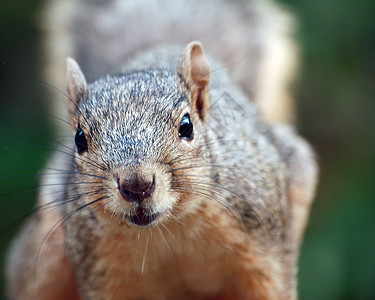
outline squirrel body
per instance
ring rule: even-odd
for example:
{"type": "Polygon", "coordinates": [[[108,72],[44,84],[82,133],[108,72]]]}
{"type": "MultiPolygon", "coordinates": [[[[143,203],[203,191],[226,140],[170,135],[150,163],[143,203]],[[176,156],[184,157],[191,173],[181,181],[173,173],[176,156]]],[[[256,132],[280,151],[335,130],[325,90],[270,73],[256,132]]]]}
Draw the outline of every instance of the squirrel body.
{"type": "MultiPolygon", "coordinates": [[[[69,111],[70,123],[75,133],[75,146],[71,139],[56,151],[43,174],[38,204],[41,208],[27,223],[11,249],[8,266],[8,291],[12,299],[296,299],[296,268],[299,245],[316,185],[316,166],[311,148],[289,126],[264,121],[266,113],[249,99],[249,91],[234,84],[231,71],[206,54],[201,43],[193,41],[184,46],[154,45],[147,51],[135,47],[136,54],[123,65],[117,62],[121,73],[99,77],[88,85],[80,67],[72,58],[67,61],[67,91],[70,101],[69,111]]],[[[76,4],[93,9],[100,16],[106,14],[105,4],[96,3],[89,6],[83,1],[76,4]]],[[[107,72],[112,64],[107,62],[98,72],[107,72]]],[[[89,53],[84,67],[89,68],[91,62],[89,53]]]]}

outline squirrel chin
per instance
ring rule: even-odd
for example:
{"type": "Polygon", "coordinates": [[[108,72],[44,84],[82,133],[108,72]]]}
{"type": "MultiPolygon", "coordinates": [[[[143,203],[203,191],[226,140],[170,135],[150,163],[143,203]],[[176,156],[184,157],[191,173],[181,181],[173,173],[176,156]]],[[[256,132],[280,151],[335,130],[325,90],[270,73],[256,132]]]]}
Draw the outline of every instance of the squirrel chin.
{"type": "Polygon", "coordinates": [[[153,215],[149,209],[146,209],[141,206],[138,206],[133,214],[131,214],[127,217],[131,224],[134,225],[134,224],[141,227],[151,226],[158,218],[161,215],[158,213],[154,214],[153,215]]]}
{"type": "Polygon", "coordinates": [[[125,207],[121,205],[116,207],[100,207],[98,206],[94,207],[95,214],[102,219],[104,219],[113,224],[123,226],[135,228],[146,228],[156,226],[162,222],[168,220],[171,216],[170,209],[157,210],[153,208],[147,207],[140,205],[136,205],[132,207],[125,207]]]}

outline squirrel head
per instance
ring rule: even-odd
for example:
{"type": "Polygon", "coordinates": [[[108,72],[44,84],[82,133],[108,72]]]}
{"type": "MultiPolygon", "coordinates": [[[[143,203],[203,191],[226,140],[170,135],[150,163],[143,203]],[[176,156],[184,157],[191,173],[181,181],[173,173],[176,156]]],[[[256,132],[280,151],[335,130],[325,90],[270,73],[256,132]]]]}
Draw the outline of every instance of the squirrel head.
{"type": "Polygon", "coordinates": [[[70,101],[70,121],[75,133],[75,163],[79,180],[86,184],[77,184],[77,197],[84,197],[86,204],[94,207],[101,213],[122,223],[146,226],[168,219],[178,218],[185,211],[183,203],[189,200],[189,191],[193,192],[190,182],[195,175],[203,176],[206,171],[192,166],[202,165],[208,160],[209,154],[206,148],[204,129],[209,112],[210,101],[209,96],[210,70],[202,45],[198,42],[191,42],[185,48],[175,72],[165,69],[153,69],[115,75],[108,75],[88,85],[79,64],[69,57],[67,61],[67,90],[70,101]]]}

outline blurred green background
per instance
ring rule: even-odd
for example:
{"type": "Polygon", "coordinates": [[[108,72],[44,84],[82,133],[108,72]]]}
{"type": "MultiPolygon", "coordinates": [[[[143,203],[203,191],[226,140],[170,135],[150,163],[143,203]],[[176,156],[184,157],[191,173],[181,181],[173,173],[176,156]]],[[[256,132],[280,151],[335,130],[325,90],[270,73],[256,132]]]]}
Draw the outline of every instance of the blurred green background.
{"type": "MultiPolygon", "coordinates": [[[[295,87],[298,109],[298,129],[312,144],[316,150],[321,170],[319,187],[301,253],[299,277],[299,292],[301,300],[318,299],[322,300],[347,299],[375,299],[375,89],[375,0],[279,0],[297,15],[299,22],[297,37],[301,45],[301,74],[295,87]]],[[[47,160],[53,132],[45,103],[46,98],[57,92],[37,80],[43,78],[42,69],[45,63],[40,30],[37,25],[38,14],[43,1],[17,0],[2,2],[0,6],[0,234],[0,268],[3,269],[3,258],[10,240],[21,223],[13,223],[31,210],[35,196],[39,170],[47,160]],[[48,147],[39,147],[33,145],[43,145],[48,147]]],[[[0,290],[4,289],[1,282],[0,290]]],[[[6,297],[0,292],[0,297],[6,297]]]]}

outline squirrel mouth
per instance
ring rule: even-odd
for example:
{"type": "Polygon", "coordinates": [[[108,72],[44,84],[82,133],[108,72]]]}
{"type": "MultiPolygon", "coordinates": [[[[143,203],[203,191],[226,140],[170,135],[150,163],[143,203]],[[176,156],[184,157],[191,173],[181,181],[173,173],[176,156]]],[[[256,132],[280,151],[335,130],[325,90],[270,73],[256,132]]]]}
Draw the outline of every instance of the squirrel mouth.
{"type": "Polygon", "coordinates": [[[138,225],[139,226],[146,226],[152,223],[157,218],[159,214],[150,214],[149,211],[140,206],[138,206],[135,212],[135,214],[129,216],[130,221],[134,224],[138,225]]]}

